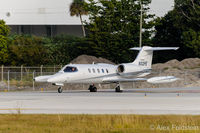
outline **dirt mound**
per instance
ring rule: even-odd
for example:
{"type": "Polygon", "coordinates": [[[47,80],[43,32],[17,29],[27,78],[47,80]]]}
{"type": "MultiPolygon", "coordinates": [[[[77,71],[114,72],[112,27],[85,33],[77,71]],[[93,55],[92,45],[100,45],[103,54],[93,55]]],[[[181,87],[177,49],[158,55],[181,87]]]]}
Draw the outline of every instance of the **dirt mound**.
{"type": "Polygon", "coordinates": [[[155,64],[152,66],[153,70],[159,70],[157,69],[162,70],[172,69],[174,68],[182,70],[185,69],[191,69],[200,68],[200,59],[198,58],[187,58],[189,59],[185,59],[181,61],[176,60],[176,59],[169,61],[165,63],[161,63],[155,64]]]}
{"type": "Polygon", "coordinates": [[[176,59],[169,61],[165,63],[154,64],[152,67],[153,71],[159,73],[157,72],[161,73],[158,75],[170,75],[175,76],[181,79],[181,80],[171,84],[173,88],[174,87],[195,86],[200,86],[200,59],[198,58],[190,58],[180,61],[176,60],[176,59]]]}
{"type": "Polygon", "coordinates": [[[75,64],[86,64],[101,63],[114,64],[114,63],[106,59],[100,57],[100,58],[95,57],[95,56],[94,56],[83,55],[79,56],[70,62],[70,63],[75,64]]]}
{"type": "Polygon", "coordinates": [[[199,68],[200,66],[200,59],[198,58],[188,58],[190,59],[186,59],[180,62],[180,64],[182,67],[183,65],[185,69],[190,69],[199,68]]]}

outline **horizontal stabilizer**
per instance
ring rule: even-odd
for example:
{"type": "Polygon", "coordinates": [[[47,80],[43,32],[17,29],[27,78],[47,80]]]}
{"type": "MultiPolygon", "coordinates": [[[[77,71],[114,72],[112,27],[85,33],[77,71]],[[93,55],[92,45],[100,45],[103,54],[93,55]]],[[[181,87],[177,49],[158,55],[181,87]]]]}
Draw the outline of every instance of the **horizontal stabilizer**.
{"type": "MultiPolygon", "coordinates": [[[[143,50],[148,51],[154,51],[167,50],[176,50],[180,48],[178,47],[148,47],[144,46],[145,49],[143,50]]],[[[140,50],[143,48],[137,47],[133,47],[135,48],[130,48],[130,50],[140,50]]]]}

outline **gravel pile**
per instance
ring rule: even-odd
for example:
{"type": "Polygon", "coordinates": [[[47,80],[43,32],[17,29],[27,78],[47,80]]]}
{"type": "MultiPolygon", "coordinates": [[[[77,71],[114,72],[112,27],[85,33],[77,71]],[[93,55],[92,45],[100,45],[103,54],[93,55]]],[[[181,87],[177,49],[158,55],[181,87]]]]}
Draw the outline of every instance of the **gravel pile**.
{"type": "MultiPolygon", "coordinates": [[[[154,64],[152,67],[153,71],[158,72],[156,73],[160,72],[160,75],[170,75],[175,76],[181,79],[181,80],[178,81],[171,84],[169,84],[173,87],[186,87],[191,86],[189,87],[196,86],[200,86],[200,59],[198,58],[190,58],[180,61],[176,60],[172,60],[165,63],[154,64]]],[[[160,85],[165,87],[167,85],[160,85]]]]}

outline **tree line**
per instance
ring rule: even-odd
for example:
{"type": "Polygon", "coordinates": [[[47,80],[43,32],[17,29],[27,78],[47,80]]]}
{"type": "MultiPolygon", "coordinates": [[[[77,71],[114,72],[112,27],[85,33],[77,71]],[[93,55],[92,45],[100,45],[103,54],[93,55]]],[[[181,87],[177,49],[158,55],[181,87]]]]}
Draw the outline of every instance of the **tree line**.
{"type": "MultiPolygon", "coordinates": [[[[139,46],[140,16],[140,11],[141,7],[140,0],[89,0],[86,2],[83,0],[74,0],[70,7],[70,12],[72,16],[79,16],[82,24],[83,37],[78,37],[67,35],[61,35],[50,38],[48,37],[40,37],[28,35],[13,35],[9,34],[9,28],[2,19],[0,22],[0,64],[7,65],[27,65],[31,66],[36,65],[42,65],[67,64],[73,59],[82,54],[94,55],[94,56],[107,58],[116,63],[128,62],[133,61],[137,53],[134,51],[130,51],[129,48],[139,46]],[[88,15],[90,22],[83,22],[82,15],[88,15]]],[[[155,62],[164,62],[170,59],[174,59],[175,58],[180,60],[185,58],[194,57],[200,57],[200,2],[195,0],[175,0],[175,5],[173,10],[168,12],[164,17],[158,18],[153,14],[149,14],[149,5],[152,0],[142,0],[143,12],[143,39],[142,41],[143,45],[152,46],[167,46],[180,47],[180,50],[173,52],[158,52],[155,56],[155,62]]]]}

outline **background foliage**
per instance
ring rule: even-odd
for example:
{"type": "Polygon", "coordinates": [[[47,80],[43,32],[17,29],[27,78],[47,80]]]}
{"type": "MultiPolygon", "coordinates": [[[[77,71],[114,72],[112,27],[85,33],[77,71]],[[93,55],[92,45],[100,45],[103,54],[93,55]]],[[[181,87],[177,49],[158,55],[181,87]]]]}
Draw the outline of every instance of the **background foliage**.
{"type": "MultiPolygon", "coordinates": [[[[140,8],[139,0],[97,0],[99,1],[90,0],[84,4],[84,9],[89,15],[90,22],[85,22],[85,26],[87,33],[87,37],[78,37],[67,35],[60,35],[52,38],[44,37],[39,37],[28,35],[9,35],[9,29],[1,19],[0,24],[0,64],[7,65],[25,65],[29,66],[50,65],[67,64],[73,59],[82,54],[94,55],[94,56],[107,58],[117,63],[128,62],[133,61],[137,53],[129,50],[132,47],[138,47],[139,37],[140,8]]],[[[168,12],[163,18],[156,18],[152,15],[148,15],[149,5],[152,0],[143,0],[142,2],[144,9],[143,14],[144,18],[143,23],[143,45],[152,46],[164,46],[171,47],[169,46],[180,47],[179,51],[157,52],[155,53],[154,62],[164,62],[170,59],[174,59],[175,58],[180,60],[191,57],[200,57],[200,2],[193,0],[175,0],[175,6],[173,10],[168,12]]]]}
{"type": "Polygon", "coordinates": [[[7,61],[7,65],[12,65],[16,66],[21,65],[31,66],[46,65],[56,65],[65,64],[69,63],[72,59],[84,53],[79,47],[82,43],[84,39],[77,37],[66,35],[62,35],[50,38],[46,37],[39,37],[27,35],[13,35],[9,37],[9,46],[8,44],[9,53],[10,57],[13,57],[8,59],[7,61]]]}
{"type": "MultiPolygon", "coordinates": [[[[93,0],[89,0],[89,2],[86,7],[89,15],[90,23],[86,23],[86,27],[88,31],[87,39],[90,47],[94,50],[92,54],[96,56],[101,56],[109,59],[113,61],[118,63],[123,62],[133,61],[132,57],[134,53],[130,51],[129,48],[139,46],[139,34],[140,24],[139,26],[140,18],[140,11],[141,7],[139,1],[140,0],[109,0],[111,1],[103,0],[97,1],[93,0]]],[[[144,18],[143,25],[143,44],[151,44],[150,35],[151,37],[151,30],[150,30],[153,26],[153,21],[145,21],[153,17],[153,15],[147,15],[147,11],[149,10],[148,5],[150,4],[150,0],[143,0],[143,7],[144,5],[143,14],[144,18]]]]}
{"type": "Polygon", "coordinates": [[[181,60],[185,58],[194,57],[200,57],[200,1],[192,0],[175,0],[175,6],[173,10],[169,12],[162,18],[158,18],[157,21],[157,25],[155,26],[156,32],[155,36],[153,39],[155,46],[176,46],[180,47],[179,51],[178,52],[174,52],[170,55],[169,52],[160,55],[160,60],[165,61],[174,58],[181,60]]]}
{"type": "Polygon", "coordinates": [[[0,64],[3,64],[7,62],[8,56],[8,45],[7,47],[8,43],[8,41],[7,43],[8,39],[9,30],[8,26],[6,26],[5,22],[2,20],[0,20],[0,64]]]}

